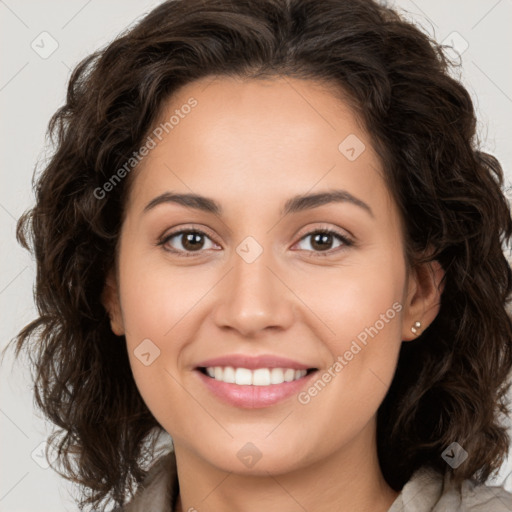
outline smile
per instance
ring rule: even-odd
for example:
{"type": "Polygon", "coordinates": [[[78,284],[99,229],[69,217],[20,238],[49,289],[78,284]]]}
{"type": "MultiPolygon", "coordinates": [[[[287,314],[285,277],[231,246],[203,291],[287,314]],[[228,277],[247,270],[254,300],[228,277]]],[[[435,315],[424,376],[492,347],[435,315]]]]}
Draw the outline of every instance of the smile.
{"type": "Polygon", "coordinates": [[[236,368],[231,366],[223,367],[219,366],[212,367],[200,368],[201,371],[216,381],[243,386],[269,386],[298,380],[306,376],[309,370],[302,369],[298,370],[291,368],[258,368],[253,370],[241,367],[236,368]]]}

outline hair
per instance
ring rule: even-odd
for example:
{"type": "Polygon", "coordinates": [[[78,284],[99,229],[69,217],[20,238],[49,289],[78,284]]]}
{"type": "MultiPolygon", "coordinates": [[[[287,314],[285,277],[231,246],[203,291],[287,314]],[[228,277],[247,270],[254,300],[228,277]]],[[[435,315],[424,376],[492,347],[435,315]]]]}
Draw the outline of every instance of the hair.
{"type": "Polygon", "coordinates": [[[51,118],[47,131],[56,148],[35,184],[36,204],[18,220],[17,241],[34,253],[38,269],[34,293],[39,315],[15,337],[16,357],[23,347],[30,356],[36,404],[58,428],[58,461],[64,466],[63,476],[82,486],[81,509],[111,499],[121,506],[147,473],[143,466],[147,439],[163,430],[141,398],[131,372],[124,338],[114,335],[102,299],[107,273],[115,266],[116,249],[133,172],[100,199],[97,192],[133,156],[160,117],[166,102],[179,88],[201,78],[210,76],[252,79],[291,77],[329,84],[333,94],[343,95],[361,120],[382,161],[385,178],[401,214],[408,267],[437,259],[445,272],[440,311],[432,324],[414,342],[402,344],[394,379],[377,415],[377,449],[382,472],[389,485],[399,491],[419,466],[428,465],[459,483],[472,477],[483,484],[502,464],[511,443],[499,415],[508,415],[507,396],[512,359],[512,324],[506,310],[512,287],[512,273],[503,250],[512,235],[512,219],[503,188],[503,172],[496,158],[478,149],[475,112],[468,91],[451,75],[452,65],[440,45],[389,7],[367,0],[173,0],[161,4],[108,45],[81,61],[71,74],[65,103],[51,118]],[[449,469],[440,454],[455,440],[468,452],[467,460],[457,468],[449,469]]]}

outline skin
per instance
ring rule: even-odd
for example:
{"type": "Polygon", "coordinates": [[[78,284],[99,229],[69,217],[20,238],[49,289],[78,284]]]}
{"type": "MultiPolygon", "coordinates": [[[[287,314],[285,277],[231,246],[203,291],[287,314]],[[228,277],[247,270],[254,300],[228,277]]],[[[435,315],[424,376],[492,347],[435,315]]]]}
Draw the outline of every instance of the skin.
{"type": "Polygon", "coordinates": [[[172,129],[144,159],[134,175],[120,238],[117,268],[108,278],[104,298],[115,334],[125,334],[132,370],[138,389],[153,415],[174,440],[181,494],[175,510],[308,511],[346,510],[387,511],[398,494],[386,484],[377,460],[376,415],[394,376],[401,343],[416,339],[410,327],[419,320],[423,331],[434,319],[439,309],[442,270],[436,262],[409,270],[405,262],[403,234],[397,207],[384,181],[382,165],[367,134],[348,106],[316,82],[281,77],[266,81],[211,77],[187,85],[167,103],[161,119],[167,119],[193,96],[199,104],[172,129]],[[397,302],[403,307],[308,404],[300,404],[296,395],[278,404],[258,409],[241,409],[217,400],[198,378],[194,368],[202,360],[228,354],[272,354],[291,358],[326,372],[366,327],[372,326],[397,302]],[[282,217],[280,207],[292,196],[341,188],[368,205],[372,213],[351,202],[332,203],[282,217]],[[144,212],[146,205],[161,193],[170,192],[200,194],[217,200],[224,210],[221,216],[166,202],[144,212]],[[184,228],[206,231],[202,247],[194,252],[181,235],[167,241],[166,247],[157,244],[162,235],[184,228]],[[248,264],[235,250],[248,235],[254,238],[264,251],[254,262],[248,264]],[[352,162],[337,147],[351,133],[365,143],[365,150],[352,162]],[[147,367],[133,353],[142,340],[150,338],[161,354],[147,367]],[[310,234],[320,228],[331,228],[355,242],[349,247],[335,237],[319,248],[310,234]],[[249,441],[261,452],[261,458],[251,469],[243,464],[236,454],[249,441]],[[185,257],[166,251],[165,247],[189,253],[193,256],[185,257]]]}

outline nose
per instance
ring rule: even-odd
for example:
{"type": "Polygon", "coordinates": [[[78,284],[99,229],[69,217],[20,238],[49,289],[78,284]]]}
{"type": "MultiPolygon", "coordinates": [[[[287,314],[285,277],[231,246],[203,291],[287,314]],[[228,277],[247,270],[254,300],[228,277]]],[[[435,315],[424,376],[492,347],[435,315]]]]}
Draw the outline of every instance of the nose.
{"type": "Polygon", "coordinates": [[[272,262],[272,255],[266,249],[256,260],[250,263],[235,253],[233,257],[233,267],[220,284],[218,300],[214,315],[215,324],[221,329],[237,331],[240,335],[246,338],[254,338],[269,330],[284,330],[290,327],[294,320],[294,295],[286,281],[272,262]]]}

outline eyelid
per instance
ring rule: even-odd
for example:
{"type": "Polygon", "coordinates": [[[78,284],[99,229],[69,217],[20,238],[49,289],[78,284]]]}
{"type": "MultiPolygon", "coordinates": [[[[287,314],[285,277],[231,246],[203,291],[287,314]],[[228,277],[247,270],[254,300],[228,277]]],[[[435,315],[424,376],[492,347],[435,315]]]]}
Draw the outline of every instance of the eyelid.
{"type": "MultiPolygon", "coordinates": [[[[341,232],[340,228],[335,228],[325,225],[321,225],[313,228],[309,228],[305,231],[296,235],[299,239],[292,245],[295,246],[307,237],[319,233],[327,233],[337,237],[344,244],[340,247],[323,251],[305,251],[315,256],[328,256],[337,253],[345,248],[350,247],[355,245],[355,240],[352,234],[345,234],[341,232]]],[[[187,225],[189,226],[179,227],[169,232],[165,232],[157,241],[156,245],[163,246],[172,238],[188,232],[194,232],[205,236],[211,240],[215,245],[220,245],[205,227],[196,227],[196,225],[187,225]]],[[[186,257],[204,254],[205,250],[191,251],[185,251],[174,249],[166,249],[164,246],[164,250],[177,255],[186,257]]]]}
{"type": "MultiPolygon", "coordinates": [[[[190,232],[198,233],[207,237],[214,243],[217,245],[221,245],[216,241],[215,237],[210,233],[208,229],[202,226],[192,224],[190,225],[186,225],[183,227],[178,227],[169,231],[163,232],[165,233],[158,238],[156,245],[162,246],[166,244],[170,239],[176,236],[181,235],[185,233],[190,232]]],[[[176,250],[172,250],[166,249],[170,252],[182,253],[185,251],[176,250]]],[[[193,254],[192,250],[187,252],[190,254],[193,254]]],[[[196,252],[200,253],[205,251],[201,250],[196,252]]]]}
{"type": "Polygon", "coordinates": [[[323,226],[319,226],[312,228],[308,228],[304,233],[299,232],[298,237],[298,241],[294,243],[294,246],[301,242],[305,238],[312,236],[318,233],[326,233],[338,238],[342,244],[340,247],[335,248],[324,251],[304,251],[310,254],[314,257],[327,257],[336,255],[350,247],[354,247],[356,245],[355,238],[351,235],[343,233],[339,228],[335,228],[325,225],[323,226]]]}
{"type": "Polygon", "coordinates": [[[299,241],[303,239],[305,236],[317,233],[318,232],[328,232],[344,239],[353,244],[355,244],[355,237],[348,230],[331,226],[333,225],[321,225],[313,227],[314,228],[309,227],[304,230],[300,230],[296,236],[299,237],[299,241]]]}

